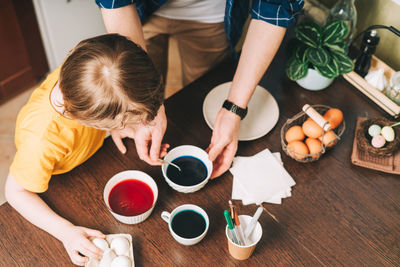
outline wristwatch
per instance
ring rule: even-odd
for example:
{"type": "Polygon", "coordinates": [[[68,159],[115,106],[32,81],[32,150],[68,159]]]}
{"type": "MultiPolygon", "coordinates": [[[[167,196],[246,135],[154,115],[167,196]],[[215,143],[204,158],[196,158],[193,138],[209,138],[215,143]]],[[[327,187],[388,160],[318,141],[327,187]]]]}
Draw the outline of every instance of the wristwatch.
{"type": "Polygon", "coordinates": [[[247,106],[245,109],[238,106],[228,100],[225,100],[222,106],[224,108],[231,112],[235,113],[236,114],[242,119],[246,116],[248,110],[247,106]]]}

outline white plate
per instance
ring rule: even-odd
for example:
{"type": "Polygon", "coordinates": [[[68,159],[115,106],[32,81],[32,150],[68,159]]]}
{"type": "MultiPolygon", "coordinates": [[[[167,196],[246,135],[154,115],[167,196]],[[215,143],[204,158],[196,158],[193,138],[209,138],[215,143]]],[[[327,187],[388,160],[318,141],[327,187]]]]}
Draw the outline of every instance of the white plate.
{"type": "MultiPolygon", "coordinates": [[[[245,118],[241,122],[239,128],[239,133],[238,137],[239,141],[244,141],[253,140],[261,137],[268,133],[277,123],[279,116],[279,108],[277,103],[273,96],[264,88],[260,86],[257,86],[253,95],[248,105],[248,112],[245,118]]],[[[225,99],[227,98],[231,84],[231,81],[217,86],[208,93],[203,103],[203,114],[206,122],[212,130],[217,116],[217,115],[225,99]]]]}

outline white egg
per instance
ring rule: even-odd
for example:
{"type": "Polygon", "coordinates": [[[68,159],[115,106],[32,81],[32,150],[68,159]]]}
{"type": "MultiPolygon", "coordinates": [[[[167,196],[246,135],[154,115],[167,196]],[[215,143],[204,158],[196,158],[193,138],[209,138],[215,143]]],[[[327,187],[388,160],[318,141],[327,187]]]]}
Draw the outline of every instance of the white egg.
{"type": "Polygon", "coordinates": [[[118,256],[112,261],[111,266],[112,267],[131,267],[132,265],[130,258],[129,258],[126,256],[118,256]]]}
{"type": "Polygon", "coordinates": [[[384,126],[386,127],[383,127],[381,131],[381,135],[386,139],[386,141],[390,142],[394,140],[395,136],[395,133],[392,127],[388,126],[384,126]]]}
{"type": "Polygon", "coordinates": [[[103,251],[107,248],[109,247],[107,241],[104,239],[98,238],[94,238],[92,241],[94,244],[96,246],[102,250],[103,251]]]}
{"type": "Polygon", "coordinates": [[[380,134],[381,130],[381,127],[378,125],[374,124],[370,126],[368,130],[368,134],[372,137],[376,136],[376,135],[380,134]]]}
{"type": "Polygon", "coordinates": [[[380,148],[384,146],[386,142],[385,138],[381,135],[379,135],[381,134],[374,136],[371,141],[372,146],[376,148],[380,148]]]}
{"type": "Polygon", "coordinates": [[[123,255],[129,255],[129,251],[130,245],[129,240],[123,237],[117,237],[112,240],[110,244],[110,248],[113,249],[118,256],[123,255]]]}
{"type": "Polygon", "coordinates": [[[112,263],[112,262],[117,256],[114,252],[114,251],[110,249],[106,249],[103,254],[102,258],[98,266],[101,267],[109,267],[112,263]]]}

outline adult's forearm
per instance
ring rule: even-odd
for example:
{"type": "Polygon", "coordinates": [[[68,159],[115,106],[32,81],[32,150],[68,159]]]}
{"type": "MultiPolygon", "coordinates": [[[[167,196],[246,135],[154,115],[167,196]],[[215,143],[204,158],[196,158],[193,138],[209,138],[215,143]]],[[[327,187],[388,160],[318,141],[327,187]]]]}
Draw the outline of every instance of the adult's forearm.
{"type": "Polygon", "coordinates": [[[57,238],[57,239],[62,240],[63,236],[62,228],[73,225],[69,221],[63,218],[57,214],[35,193],[25,190],[16,183],[13,177],[9,174],[6,184],[6,198],[10,205],[22,215],[26,219],[33,224],[57,238]]]}
{"type": "Polygon", "coordinates": [[[130,5],[115,9],[108,9],[102,8],[101,11],[103,19],[106,29],[108,33],[117,33],[126,37],[140,46],[147,51],[143,33],[142,26],[139,16],[136,9],[136,4],[130,5]]]}
{"type": "Polygon", "coordinates": [[[277,51],[282,41],[286,31],[286,28],[276,26],[260,20],[252,19],[245,40],[237,69],[233,79],[232,85],[229,94],[228,99],[232,102],[242,107],[246,107],[253,93],[255,88],[269,66],[277,51]]]}

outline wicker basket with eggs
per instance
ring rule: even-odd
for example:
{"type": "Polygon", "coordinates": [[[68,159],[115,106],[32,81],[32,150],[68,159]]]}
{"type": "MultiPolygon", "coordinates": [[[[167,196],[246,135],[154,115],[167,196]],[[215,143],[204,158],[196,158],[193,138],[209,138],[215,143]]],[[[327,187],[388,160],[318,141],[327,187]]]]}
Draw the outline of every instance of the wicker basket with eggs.
{"type": "Polygon", "coordinates": [[[311,106],[307,104],[303,106],[303,111],[286,121],[281,130],[281,140],[282,148],[288,156],[300,162],[312,162],[317,160],[324,154],[326,150],[334,146],[340,139],[345,129],[345,123],[343,119],[343,113],[338,109],[323,105],[315,105],[311,106]]]}

